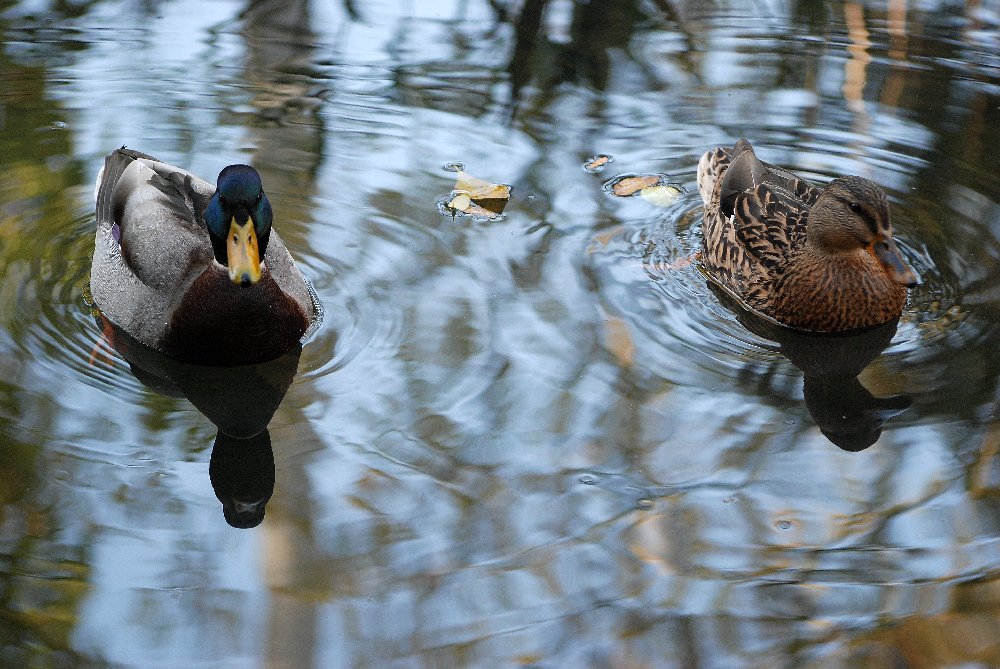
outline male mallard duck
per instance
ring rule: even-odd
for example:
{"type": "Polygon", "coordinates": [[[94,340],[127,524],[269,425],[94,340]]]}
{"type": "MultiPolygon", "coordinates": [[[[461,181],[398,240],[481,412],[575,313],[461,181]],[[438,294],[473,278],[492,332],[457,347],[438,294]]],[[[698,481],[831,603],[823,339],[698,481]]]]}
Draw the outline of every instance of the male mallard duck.
{"type": "Polygon", "coordinates": [[[759,161],[748,141],[740,139],[732,150],[720,146],[703,154],[698,166],[698,187],[705,205],[703,263],[711,279],[752,309],[794,329],[821,332],[843,332],[871,327],[900,317],[906,298],[906,287],[916,285],[916,277],[903,258],[893,240],[886,195],[875,183],[857,176],[839,177],[820,189],[785,170],[759,161]]]}
{"type": "Polygon", "coordinates": [[[217,186],[145,154],[121,148],[108,155],[97,182],[96,243],[92,264],[91,293],[103,316],[141,342],[178,360],[211,365],[247,364],[274,359],[298,345],[304,333],[317,317],[316,295],[296,267],[277,234],[272,231],[272,211],[257,172],[248,165],[229,165],[219,174],[217,186]]]}

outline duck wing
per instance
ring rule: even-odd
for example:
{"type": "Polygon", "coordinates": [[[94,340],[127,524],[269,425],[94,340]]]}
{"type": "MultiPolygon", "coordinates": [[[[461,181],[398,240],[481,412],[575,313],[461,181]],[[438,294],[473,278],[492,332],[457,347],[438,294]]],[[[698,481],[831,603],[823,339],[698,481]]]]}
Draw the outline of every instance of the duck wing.
{"type": "Polygon", "coordinates": [[[138,158],[125,168],[115,187],[111,202],[114,221],[120,228],[120,244],[124,262],[142,281],[158,290],[181,291],[213,261],[214,257],[208,232],[201,215],[214,190],[212,185],[189,173],[173,166],[152,159],[138,158]]]}
{"type": "Polygon", "coordinates": [[[778,189],[764,182],[751,190],[737,194],[733,199],[731,219],[738,243],[764,267],[771,272],[779,271],[793,250],[801,246],[805,239],[808,209],[802,206],[800,202],[789,198],[778,189]]]}
{"type": "Polygon", "coordinates": [[[734,148],[732,160],[722,177],[719,195],[720,213],[732,221],[738,242],[758,261],[771,271],[778,269],[792,251],[804,243],[808,210],[819,195],[819,189],[788,171],[759,160],[747,140],[740,140],[734,148]]]}
{"type": "Polygon", "coordinates": [[[197,212],[203,210],[214,189],[211,185],[185,171],[161,162],[146,154],[121,148],[108,155],[98,180],[96,213],[97,231],[91,277],[91,291],[95,302],[106,317],[148,345],[155,345],[166,319],[188,287],[214,258],[208,234],[197,212]]]}

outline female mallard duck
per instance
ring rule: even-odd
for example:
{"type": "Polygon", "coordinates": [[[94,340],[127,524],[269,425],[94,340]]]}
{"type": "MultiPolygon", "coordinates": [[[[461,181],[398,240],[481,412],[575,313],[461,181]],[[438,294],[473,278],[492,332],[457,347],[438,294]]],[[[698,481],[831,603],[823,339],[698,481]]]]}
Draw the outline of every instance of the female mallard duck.
{"type": "Polygon", "coordinates": [[[297,345],[318,314],[318,301],[276,233],[271,230],[272,211],[257,172],[247,165],[230,165],[221,171],[216,187],[185,171],[138,152],[120,148],[109,155],[97,180],[97,231],[91,278],[92,298],[105,317],[144,344],[182,361],[213,365],[249,364],[277,358],[297,345]]]}
{"type": "Polygon", "coordinates": [[[871,327],[900,317],[906,298],[906,287],[916,285],[916,277],[903,258],[893,240],[885,192],[869,180],[857,176],[839,177],[820,189],[789,172],[758,160],[747,140],[740,140],[732,150],[720,146],[704,154],[698,165],[698,187],[705,205],[703,263],[711,279],[752,309],[787,326],[803,331],[842,332],[871,327]]]}

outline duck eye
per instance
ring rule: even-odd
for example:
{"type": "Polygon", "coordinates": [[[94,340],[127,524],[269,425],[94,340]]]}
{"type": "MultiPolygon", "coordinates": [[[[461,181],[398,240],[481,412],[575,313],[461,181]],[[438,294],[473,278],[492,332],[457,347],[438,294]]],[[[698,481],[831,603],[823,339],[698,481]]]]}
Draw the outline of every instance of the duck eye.
{"type": "Polygon", "coordinates": [[[849,207],[853,212],[857,214],[862,214],[863,210],[862,206],[857,202],[850,202],[849,207]]]}

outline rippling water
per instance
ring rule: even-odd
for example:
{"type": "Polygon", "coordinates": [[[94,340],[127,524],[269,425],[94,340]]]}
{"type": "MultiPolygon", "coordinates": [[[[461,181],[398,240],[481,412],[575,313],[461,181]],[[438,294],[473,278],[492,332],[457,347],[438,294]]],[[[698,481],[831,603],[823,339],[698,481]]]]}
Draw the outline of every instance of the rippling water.
{"type": "Polygon", "coordinates": [[[993,148],[1000,139],[1000,7],[995,3],[522,2],[37,2],[3,4],[0,25],[0,666],[686,667],[999,666],[1000,470],[1000,180],[993,148]],[[211,178],[227,163],[251,161],[263,176],[281,236],[325,305],[325,317],[298,357],[222,376],[106,345],[89,293],[94,181],[105,154],[122,143],[211,178]],[[844,173],[870,177],[887,188],[899,246],[921,278],[899,323],[859,339],[784,336],[762,327],[712,291],[697,262],[702,212],[694,181],[699,155],[745,135],[763,157],[821,183],[844,173]],[[459,161],[473,177],[512,188],[501,217],[447,215],[459,161]],[[661,174],[684,191],[668,202],[613,195],[604,184],[624,174],[661,174]],[[240,419],[219,383],[243,392],[269,430],[247,443],[227,436],[240,419]],[[255,529],[233,529],[235,507],[255,529]],[[583,167],[596,154],[614,158],[603,167],[583,167]]]}

